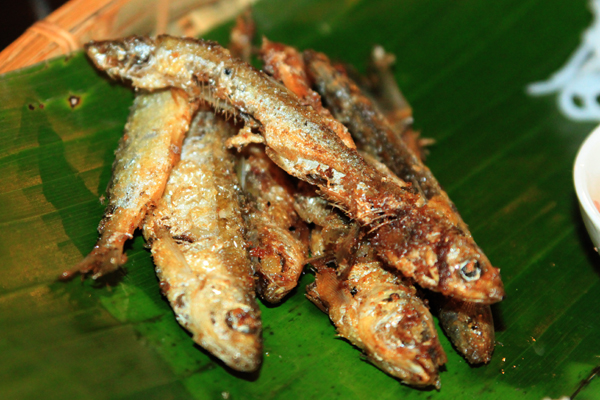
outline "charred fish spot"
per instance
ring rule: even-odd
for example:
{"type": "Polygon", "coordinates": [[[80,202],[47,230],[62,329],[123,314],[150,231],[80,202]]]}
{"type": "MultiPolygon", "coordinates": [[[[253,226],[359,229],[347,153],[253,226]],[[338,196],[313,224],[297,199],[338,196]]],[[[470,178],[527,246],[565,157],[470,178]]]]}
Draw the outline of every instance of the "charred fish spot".
{"type": "Polygon", "coordinates": [[[383,300],[385,302],[391,302],[398,301],[400,299],[400,295],[399,297],[398,293],[393,293],[388,296],[388,297],[383,300]]]}
{"type": "Polygon", "coordinates": [[[176,297],[176,298],[174,302],[174,305],[179,308],[181,308],[185,306],[184,296],[183,292],[176,297]]]}
{"type": "Polygon", "coordinates": [[[358,289],[356,287],[352,287],[350,291],[350,293],[353,297],[358,293],[358,289]]]}
{"type": "Polygon", "coordinates": [[[241,333],[252,334],[257,332],[260,328],[260,324],[254,314],[251,310],[245,310],[241,308],[237,308],[227,312],[225,317],[225,321],[228,327],[232,329],[241,333]]]}
{"type": "Polygon", "coordinates": [[[459,265],[459,271],[462,278],[467,282],[474,281],[480,278],[481,274],[481,268],[480,264],[478,260],[474,261],[470,260],[466,261],[459,265]]]}
{"type": "Polygon", "coordinates": [[[224,73],[226,76],[230,76],[232,74],[232,70],[230,68],[226,68],[224,69],[224,73]]]}
{"type": "Polygon", "coordinates": [[[170,287],[169,283],[167,281],[161,280],[159,284],[160,289],[162,294],[166,296],[168,291],[169,291],[170,287]]]}
{"type": "Polygon", "coordinates": [[[181,242],[194,243],[195,241],[195,237],[194,239],[191,235],[187,234],[183,233],[185,234],[177,235],[176,235],[172,237],[175,241],[181,242]]]}
{"type": "Polygon", "coordinates": [[[81,99],[79,96],[71,95],[70,97],[69,95],[68,101],[71,108],[74,109],[81,103],[81,99]]]}
{"type": "Polygon", "coordinates": [[[288,229],[288,231],[292,232],[296,231],[296,227],[294,226],[290,226],[288,229]]]}
{"type": "Polygon", "coordinates": [[[286,257],[284,255],[280,254],[278,254],[279,256],[279,261],[281,268],[281,272],[284,273],[285,273],[288,268],[287,263],[286,257]]]}

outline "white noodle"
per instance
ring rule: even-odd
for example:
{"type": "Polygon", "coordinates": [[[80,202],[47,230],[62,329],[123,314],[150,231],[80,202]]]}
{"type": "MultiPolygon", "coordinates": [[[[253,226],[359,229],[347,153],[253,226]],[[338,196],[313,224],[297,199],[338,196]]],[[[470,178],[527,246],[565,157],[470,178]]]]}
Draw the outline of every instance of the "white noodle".
{"type": "Polygon", "coordinates": [[[527,88],[528,94],[536,96],[559,92],[558,104],[561,111],[569,118],[579,121],[600,121],[600,0],[590,0],[590,7],[594,15],[591,26],[583,33],[581,44],[562,68],[545,81],[532,83],[527,88]]]}

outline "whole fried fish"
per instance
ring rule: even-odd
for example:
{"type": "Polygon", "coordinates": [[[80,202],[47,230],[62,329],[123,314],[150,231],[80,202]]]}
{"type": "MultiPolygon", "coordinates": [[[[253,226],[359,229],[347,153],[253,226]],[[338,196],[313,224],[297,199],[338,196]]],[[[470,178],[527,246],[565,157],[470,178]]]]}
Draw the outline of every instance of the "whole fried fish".
{"type": "Polygon", "coordinates": [[[260,366],[262,355],[261,325],[260,312],[255,299],[254,271],[246,249],[244,226],[239,203],[239,190],[232,157],[224,147],[224,141],[234,132],[233,128],[209,111],[201,110],[195,118],[184,143],[180,161],[171,173],[163,197],[146,221],[143,228],[144,235],[150,245],[163,292],[170,302],[179,323],[192,333],[194,341],[219,358],[230,367],[242,371],[254,371],[260,366]]]}
{"type": "Polygon", "coordinates": [[[315,282],[307,287],[307,297],[330,317],[340,335],[364,351],[370,361],[387,373],[410,385],[440,387],[438,367],[446,362],[446,356],[439,342],[430,312],[416,294],[415,288],[406,284],[399,278],[384,270],[381,263],[377,262],[374,250],[355,222],[345,220],[340,214],[315,193],[305,189],[296,196],[296,206],[302,216],[317,225],[311,232],[313,256],[310,263],[315,269],[315,282]],[[329,266],[333,264],[337,265],[336,269],[329,266]]]}
{"type": "MultiPolygon", "coordinates": [[[[493,268],[485,255],[472,239],[470,231],[446,193],[441,187],[431,172],[420,159],[403,141],[402,134],[394,130],[387,119],[351,79],[342,71],[335,68],[324,54],[308,50],[304,53],[307,63],[309,74],[316,84],[318,91],[325,99],[334,116],[348,126],[359,151],[365,152],[386,166],[398,177],[406,182],[410,182],[415,192],[421,193],[427,199],[427,205],[460,231],[464,245],[477,251],[476,261],[465,263],[459,272],[464,281],[479,279],[482,275],[493,276],[493,282],[499,295],[503,292],[503,286],[499,276],[499,270],[493,268]]],[[[393,255],[388,261],[405,273],[406,264],[401,260],[394,261],[393,255]]],[[[396,106],[406,103],[406,108],[411,109],[403,98],[395,98],[396,106]]],[[[463,284],[458,280],[454,280],[453,284],[463,284]]],[[[388,97],[393,96],[387,92],[388,97]]]]}
{"type": "Polygon", "coordinates": [[[468,235],[447,221],[436,209],[428,207],[424,197],[413,192],[409,184],[401,186],[396,182],[391,182],[372,167],[353,149],[349,148],[328,126],[319,113],[301,104],[297,97],[276,81],[239,60],[233,59],[227,50],[213,42],[161,35],[155,39],[132,37],[119,41],[93,42],[85,46],[88,54],[97,66],[112,76],[131,79],[134,86],[151,90],[171,86],[184,89],[193,96],[200,96],[224,103],[228,109],[236,109],[254,128],[259,130],[266,144],[269,157],[288,173],[317,186],[326,198],[362,225],[370,228],[378,253],[407,276],[412,277],[425,287],[463,299],[490,304],[500,300],[504,294],[497,269],[480,265],[481,252],[468,235]]]}
{"type": "Polygon", "coordinates": [[[123,244],[133,237],[133,233],[141,224],[148,209],[154,206],[161,196],[173,165],[178,160],[182,141],[196,107],[196,103],[191,103],[187,95],[183,90],[162,90],[155,93],[139,93],[134,101],[124,134],[116,151],[112,177],[108,190],[108,204],[103,218],[98,227],[100,238],[91,253],[71,270],[63,272],[61,279],[69,279],[77,273],[91,273],[94,279],[115,270],[127,260],[123,252],[123,244]]]}
{"type": "Polygon", "coordinates": [[[440,387],[438,368],[446,362],[446,356],[439,342],[431,313],[416,295],[414,289],[403,284],[401,280],[383,269],[379,262],[361,262],[355,264],[350,268],[347,279],[340,278],[334,269],[323,266],[317,268],[315,282],[307,288],[307,297],[329,315],[339,334],[364,351],[370,361],[385,372],[410,385],[440,387]]]}

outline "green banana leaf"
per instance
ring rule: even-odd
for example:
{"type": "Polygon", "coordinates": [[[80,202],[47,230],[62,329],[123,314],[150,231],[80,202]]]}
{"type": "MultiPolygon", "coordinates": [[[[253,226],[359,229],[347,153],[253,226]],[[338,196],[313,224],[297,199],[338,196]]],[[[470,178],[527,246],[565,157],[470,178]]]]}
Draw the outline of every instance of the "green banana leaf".
{"type": "MultiPolygon", "coordinates": [[[[178,323],[160,293],[149,253],[139,235],[129,244],[127,265],[108,282],[79,281],[57,282],[58,273],[78,262],[94,245],[103,208],[100,200],[109,180],[113,155],[133,100],[132,90],[97,73],[81,52],[0,76],[0,399],[300,399],[371,398],[384,399],[537,399],[574,395],[578,399],[600,399],[600,383],[593,379],[600,363],[600,257],[594,251],[580,217],[570,175],[576,151],[593,125],[570,122],[557,113],[554,96],[531,98],[525,94],[526,83],[547,78],[571,55],[592,18],[586,0],[377,0],[289,1],[264,0],[255,5],[254,14],[260,34],[304,48],[316,48],[363,71],[372,46],[378,43],[397,55],[396,78],[414,108],[415,121],[423,136],[436,139],[427,162],[455,202],[479,244],[502,271],[507,293],[505,301],[493,307],[498,331],[496,353],[488,366],[470,367],[441,335],[449,361],[441,374],[442,390],[419,390],[401,384],[364,360],[359,350],[337,337],[328,317],[304,298],[305,286],[314,278],[307,272],[296,292],[277,308],[261,304],[264,321],[264,363],[258,374],[237,374],[194,344],[178,323]]],[[[225,42],[229,24],[207,36],[225,42]]]]}

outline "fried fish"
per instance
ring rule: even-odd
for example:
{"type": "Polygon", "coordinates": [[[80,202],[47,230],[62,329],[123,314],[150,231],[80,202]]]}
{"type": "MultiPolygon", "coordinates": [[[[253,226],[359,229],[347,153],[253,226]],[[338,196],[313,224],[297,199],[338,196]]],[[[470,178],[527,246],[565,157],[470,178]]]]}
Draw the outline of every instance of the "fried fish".
{"type": "Polygon", "coordinates": [[[184,91],[175,89],[159,91],[155,93],[139,93],[136,97],[122,138],[116,151],[111,180],[108,190],[108,205],[98,228],[100,238],[91,253],[72,269],[62,273],[61,279],[69,279],[78,273],[85,274],[91,273],[94,279],[117,269],[126,262],[126,257],[123,253],[123,244],[133,237],[133,233],[141,224],[149,208],[153,207],[161,197],[171,169],[179,157],[182,141],[196,107],[184,91]]]}
{"type": "Polygon", "coordinates": [[[254,270],[246,248],[244,225],[240,208],[239,189],[232,156],[224,147],[224,142],[234,131],[232,127],[209,111],[202,110],[196,115],[184,143],[180,161],[171,173],[163,196],[144,224],[143,230],[144,236],[150,245],[163,292],[170,302],[179,323],[191,333],[195,341],[232,368],[242,371],[254,371],[259,367],[262,359],[261,319],[255,296],[254,270]]]}

